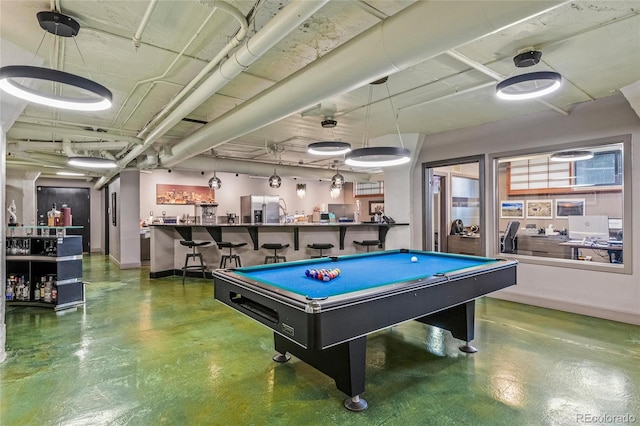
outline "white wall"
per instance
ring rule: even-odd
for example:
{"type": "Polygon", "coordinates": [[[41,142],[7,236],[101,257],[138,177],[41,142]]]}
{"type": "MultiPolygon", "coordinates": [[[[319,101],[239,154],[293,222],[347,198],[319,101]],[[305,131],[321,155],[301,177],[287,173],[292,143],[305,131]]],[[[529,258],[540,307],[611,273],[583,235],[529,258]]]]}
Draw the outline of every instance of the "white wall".
{"type": "MultiPolygon", "coordinates": [[[[329,194],[330,182],[326,181],[287,178],[283,178],[281,187],[277,189],[270,188],[266,178],[251,178],[247,175],[228,173],[217,173],[217,177],[221,179],[222,185],[220,190],[215,191],[215,200],[219,205],[217,211],[217,216],[224,216],[228,211],[240,215],[240,197],[246,195],[278,195],[285,201],[288,214],[303,213],[307,215],[312,214],[314,207],[319,207],[323,205],[344,203],[344,197],[343,193],[336,199],[332,199],[329,194]],[[307,185],[305,198],[301,199],[296,196],[296,183],[303,183],[307,185]]],[[[203,176],[200,171],[173,170],[170,174],[166,169],[140,173],[140,219],[146,219],[152,210],[155,216],[161,216],[163,210],[167,216],[180,216],[184,214],[195,215],[195,207],[191,205],[156,205],[156,184],[194,185],[208,186],[208,180],[213,176],[213,172],[206,172],[203,176]]]]}
{"type": "MultiPolygon", "coordinates": [[[[569,116],[564,116],[552,111],[534,114],[490,124],[427,136],[412,176],[413,182],[421,182],[422,171],[420,163],[474,155],[493,154],[537,147],[550,150],[556,145],[627,134],[632,134],[632,182],[625,182],[626,197],[632,197],[633,227],[640,226],[640,170],[640,119],[622,96],[616,95],[603,99],[574,106],[569,116]],[[633,189],[628,190],[633,182],[633,189]]],[[[633,274],[601,272],[528,263],[526,259],[522,259],[518,267],[518,285],[499,293],[498,297],[543,306],[611,319],[640,324],[640,232],[629,232],[625,231],[625,248],[633,245],[633,252],[625,250],[624,264],[630,262],[633,267],[633,274]]],[[[413,225],[413,247],[421,247],[422,222],[415,221],[413,225]]],[[[487,200],[487,224],[494,224],[492,200],[487,200]]],[[[413,195],[416,200],[422,196],[422,183],[414,185],[413,195]]],[[[414,217],[418,218],[422,213],[419,205],[414,205],[414,217]]],[[[489,256],[490,242],[486,242],[489,256]]],[[[487,161],[487,168],[492,168],[491,163],[487,161]]]]}

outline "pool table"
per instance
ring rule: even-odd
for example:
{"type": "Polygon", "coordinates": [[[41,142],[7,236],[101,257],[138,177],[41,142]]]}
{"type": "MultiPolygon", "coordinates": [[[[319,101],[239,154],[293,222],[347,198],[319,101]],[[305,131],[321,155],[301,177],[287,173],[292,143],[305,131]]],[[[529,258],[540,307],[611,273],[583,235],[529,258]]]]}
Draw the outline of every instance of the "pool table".
{"type": "Polygon", "coordinates": [[[466,342],[460,349],[466,352],[476,352],[470,344],[474,337],[474,315],[476,298],[515,284],[517,261],[433,252],[401,249],[395,250],[246,267],[216,270],[213,274],[215,299],[273,329],[276,353],[274,361],[287,362],[290,353],[334,379],[339,390],[349,395],[344,404],[349,410],[360,411],[367,408],[366,400],[359,398],[365,387],[366,335],[411,319],[450,330],[453,336],[466,342]],[[307,277],[305,270],[336,268],[342,271],[339,276],[327,282],[307,277]]]}

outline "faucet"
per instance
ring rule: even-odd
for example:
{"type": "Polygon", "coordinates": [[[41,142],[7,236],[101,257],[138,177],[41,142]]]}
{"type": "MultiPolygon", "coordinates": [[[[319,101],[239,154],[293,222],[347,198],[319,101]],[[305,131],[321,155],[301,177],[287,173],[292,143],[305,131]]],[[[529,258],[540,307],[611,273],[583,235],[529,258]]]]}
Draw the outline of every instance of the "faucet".
{"type": "Polygon", "coordinates": [[[279,198],[279,208],[283,213],[283,215],[282,215],[284,219],[280,222],[282,223],[286,223],[287,219],[287,206],[285,201],[283,198],[279,198]],[[284,205],[284,206],[282,205],[283,203],[284,205]]]}

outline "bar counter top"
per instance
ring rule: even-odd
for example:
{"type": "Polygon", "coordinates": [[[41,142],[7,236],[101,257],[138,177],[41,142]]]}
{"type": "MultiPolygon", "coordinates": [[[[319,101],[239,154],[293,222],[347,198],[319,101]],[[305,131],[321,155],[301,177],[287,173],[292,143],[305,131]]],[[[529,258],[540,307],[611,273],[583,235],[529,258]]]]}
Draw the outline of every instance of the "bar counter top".
{"type": "Polygon", "coordinates": [[[340,234],[340,250],[344,249],[344,242],[347,229],[353,227],[373,227],[378,229],[378,238],[381,247],[384,244],[388,230],[394,226],[408,226],[408,223],[365,222],[333,222],[327,223],[305,222],[295,222],[291,223],[285,223],[271,224],[267,223],[249,224],[157,224],[148,225],[151,228],[169,228],[174,229],[186,240],[192,240],[193,228],[204,228],[216,242],[223,241],[222,236],[222,230],[225,228],[246,228],[251,238],[255,250],[259,250],[259,228],[275,228],[292,229],[294,234],[294,250],[299,250],[299,232],[300,228],[331,228],[338,229],[340,234]]]}

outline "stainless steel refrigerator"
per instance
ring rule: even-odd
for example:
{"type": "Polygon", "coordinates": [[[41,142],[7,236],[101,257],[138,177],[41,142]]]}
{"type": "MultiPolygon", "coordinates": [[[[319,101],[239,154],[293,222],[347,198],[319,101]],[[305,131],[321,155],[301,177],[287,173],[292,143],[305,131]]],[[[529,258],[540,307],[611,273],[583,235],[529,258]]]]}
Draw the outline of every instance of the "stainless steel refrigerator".
{"type": "Polygon", "coordinates": [[[241,196],[240,201],[241,219],[243,224],[261,224],[259,223],[275,224],[279,223],[279,196],[265,195],[248,195],[246,196],[241,196]]]}

